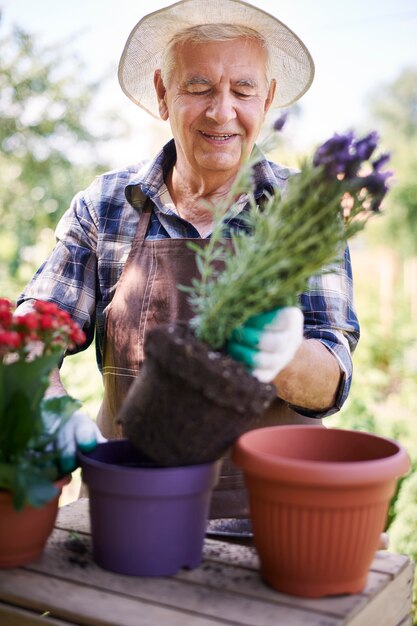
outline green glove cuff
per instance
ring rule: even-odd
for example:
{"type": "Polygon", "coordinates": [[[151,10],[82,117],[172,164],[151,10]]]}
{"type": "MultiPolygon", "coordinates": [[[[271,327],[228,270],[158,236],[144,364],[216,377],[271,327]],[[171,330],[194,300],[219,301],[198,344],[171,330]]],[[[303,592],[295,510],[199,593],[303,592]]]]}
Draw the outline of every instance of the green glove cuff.
{"type": "Polygon", "coordinates": [[[233,331],[230,337],[229,341],[243,344],[251,348],[257,348],[262,334],[262,331],[257,328],[249,326],[244,325],[237,328],[233,331]]]}
{"type": "Polygon", "coordinates": [[[227,351],[230,356],[236,360],[243,362],[251,370],[257,365],[255,363],[257,351],[250,348],[241,344],[237,343],[233,341],[227,341],[227,351]]]}
{"type": "Polygon", "coordinates": [[[272,323],[276,317],[278,312],[280,311],[282,307],[278,307],[278,308],[265,312],[259,314],[251,317],[245,322],[244,326],[249,326],[260,330],[261,332],[265,327],[265,326],[272,323]]]}
{"type": "Polygon", "coordinates": [[[61,471],[63,474],[67,474],[71,473],[78,467],[78,463],[75,457],[76,456],[61,456],[59,459],[59,464],[61,471]]]}

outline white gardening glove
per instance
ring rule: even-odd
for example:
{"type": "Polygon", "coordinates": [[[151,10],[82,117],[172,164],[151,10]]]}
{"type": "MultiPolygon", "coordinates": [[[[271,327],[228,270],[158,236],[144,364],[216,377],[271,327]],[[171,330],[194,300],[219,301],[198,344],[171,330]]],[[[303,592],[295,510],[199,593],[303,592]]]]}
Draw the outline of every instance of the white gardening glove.
{"type": "Polygon", "coordinates": [[[267,383],[273,381],[278,374],[293,358],[303,339],[303,324],[304,320],[302,312],[298,307],[284,307],[261,314],[249,318],[246,323],[233,331],[226,345],[227,351],[232,358],[244,362],[255,377],[261,382],[267,383]]]}
{"type": "Polygon", "coordinates": [[[59,428],[56,441],[56,446],[59,456],[59,462],[62,472],[70,473],[78,466],[76,457],[77,449],[83,452],[88,452],[95,448],[98,443],[103,443],[107,441],[101,433],[95,422],[86,414],[79,410],[74,412],[70,418],[59,428]]]}

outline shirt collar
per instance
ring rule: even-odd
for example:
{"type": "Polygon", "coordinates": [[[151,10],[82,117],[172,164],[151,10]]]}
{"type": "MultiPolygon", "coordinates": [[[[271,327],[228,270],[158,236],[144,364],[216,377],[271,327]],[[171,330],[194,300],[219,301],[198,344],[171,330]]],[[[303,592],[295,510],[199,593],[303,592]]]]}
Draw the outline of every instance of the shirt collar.
{"type": "MultiPolygon", "coordinates": [[[[162,210],[161,202],[157,202],[160,196],[166,194],[165,176],[175,164],[176,158],[176,151],[175,142],[172,138],[162,149],[155,158],[144,165],[126,188],[125,193],[128,201],[135,209],[141,209],[147,197],[153,200],[156,205],[162,210]]],[[[273,193],[274,188],[281,187],[290,174],[290,170],[286,168],[273,169],[271,164],[261,152],[261,159],[254,167],[253,173],[254,195],[257,200],[263,195],[273,193]]],[[[254,150],[260,150],[255,146],[254,150]]]]}
{"type": "Polygon", "coordinates": [[[136,209],[141,209],[147,197],[155,201],[160,194],[166,191],[166,187],[164,178],[175,163],[176,159],[176,150],[173,138],[163,148],[154,159],[148,162],[143,166],[125,189],[126,200],[136,209]]]}

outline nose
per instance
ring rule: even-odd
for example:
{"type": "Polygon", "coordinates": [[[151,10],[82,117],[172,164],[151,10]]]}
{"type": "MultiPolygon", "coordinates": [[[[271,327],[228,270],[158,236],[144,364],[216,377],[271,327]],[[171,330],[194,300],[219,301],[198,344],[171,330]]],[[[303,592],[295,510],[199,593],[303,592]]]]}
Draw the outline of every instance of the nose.
{"type": "Polygon", "coordinates": [[[234,102],[232,94],[224,92],[213,94],[213,95],[209,105],[206,110],[206,114],[208,118],[214,121],[219,125],[224,124],[230,120],[236,118],[236,111],[234,106],[234,102]]]}

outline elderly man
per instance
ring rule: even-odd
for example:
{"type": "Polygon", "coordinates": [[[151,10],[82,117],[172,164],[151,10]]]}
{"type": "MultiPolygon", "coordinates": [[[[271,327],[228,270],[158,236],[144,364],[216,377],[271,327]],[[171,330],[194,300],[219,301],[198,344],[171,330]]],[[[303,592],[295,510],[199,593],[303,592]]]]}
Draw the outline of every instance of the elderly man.
{"type": "MultiPolygon", "coordinates": [[[[190,261],[189,239],[208,240],[213,225],[213,207],[229,192],[241,164],[252,151],[269,109],[273,106],[287,106],[302,96],[311,84],[315,69],[308,50],[295,34],[273,16],[238,0],[186,0],[147,15],[136,25],[128,39],[119,65],[119,79],[123,90],[136,105],[170,123],[173,138],[153,160],[102,175],[76,197],[57,227],[57,246],[22,294],[19,303],[39,299],[51,300],[70,313],[87,333],[87,347],[96,332],[98,365],[104,376],[104,399],[97,422],[104,437],[111,438],[121,436],[114,421],[129,386],[141,368],[145,333],[154,325],[189,316],[185,296],[176,286],[189,281],[196,269],[190,261]],[[130,339],[132,350],[118,351],[120,332],[130,339]]],[[[286,353],[283,360],[277,348],[269,352],[270,379],[277,387],[277,400],[264,423],[313,421],[339,409],[348,395],[351,377],[351,354],[360,333],[352,304],[352,285],[348,249],[344,263],[330,281],[320,282],[307,294],[300,294],[300,309],[282,310],[275,332],[283,335],[286,353]]],[[[218,492],[213,501],[212,516],[231,517],[245,514],[239,478],[227,462],[218,492]]],[[[79,412],[64,430],[69,468],[77,445],[90,445],[100,438],[93,421],[79,412]]],[[[261,201],[265,194],[284,189],[289,173],[288,169],[264,159],[255,168],[256,197],[261,201]]],[[[227,229],[240,228],[242,214],[248,210],[246,195],[236,198],[236,216],[226,224],[227,229]]],[[[57,373],[51,385],[51,393],[64,393],[57,373]]]]}

